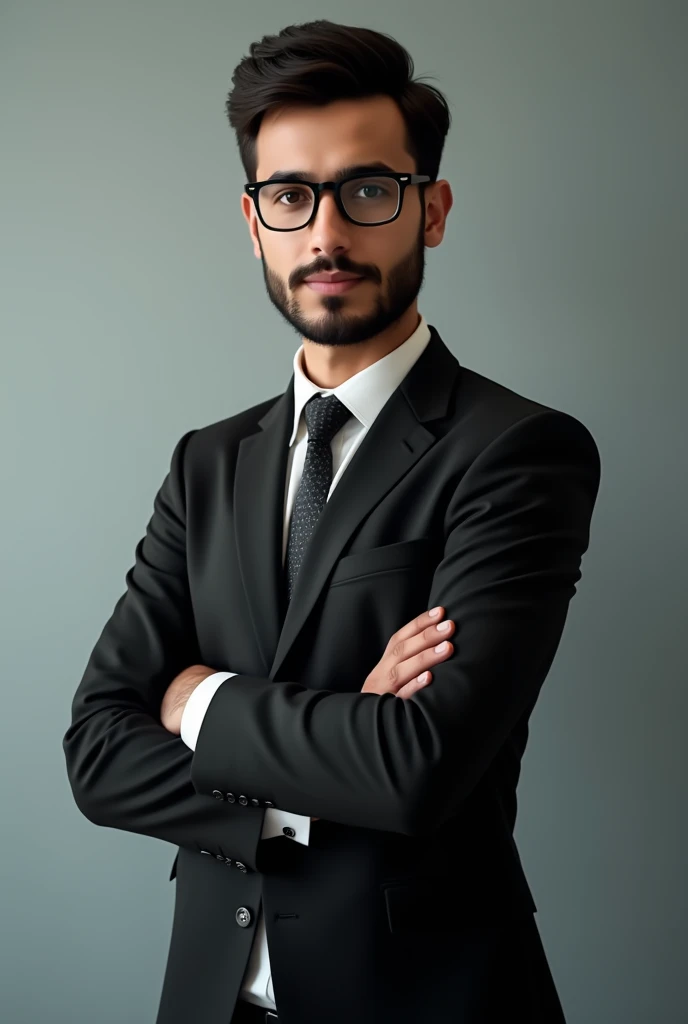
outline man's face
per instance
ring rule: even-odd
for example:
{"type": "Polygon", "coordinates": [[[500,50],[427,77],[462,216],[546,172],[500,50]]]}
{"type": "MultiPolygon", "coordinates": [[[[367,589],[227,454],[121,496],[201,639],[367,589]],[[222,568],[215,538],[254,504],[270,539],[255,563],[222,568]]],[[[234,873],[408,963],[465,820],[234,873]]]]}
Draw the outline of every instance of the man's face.
{"type": "MultiPolygon", "coordinates": [[[[250,196],[242,196],[242,209],[249,225],[256,255],[261,257],[267,293],[275,307],[299,334],[316,343],[335,346],[359,343],[375,336],[397,321],[416,299],[424,278],[425,212],[418,185],[407,187],[400,215],[392,222],[375,226],[356,225],[344,218],[337,208],[331,191],[322,192],[316,218],[310,225],[292,232],[269,231],[258,219],[250,196]],[[305,279],[315,273],[336,270],[362,275],[363,280],[339,294],[326,294],[309,286],[305,279]]],[[[263,118],[257,139],[257,180],[265,180],[279,170],[299,170],[312,181],[334,180],[339,169],[382,161],[396,172],[416,172],[415,162],[404,147],[405,125],[398,107],[389,96],[337,101],[321,107],[285,107],[263,118]]]]}

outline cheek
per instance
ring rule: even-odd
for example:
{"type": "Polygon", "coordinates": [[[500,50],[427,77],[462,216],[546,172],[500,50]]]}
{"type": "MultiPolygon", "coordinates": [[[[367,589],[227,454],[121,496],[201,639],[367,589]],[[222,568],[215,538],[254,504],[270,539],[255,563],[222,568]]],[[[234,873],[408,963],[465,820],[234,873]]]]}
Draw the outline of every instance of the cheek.
{"type": "Polygon", "coordinates": [[[369,229],[376,234],[370,241],[371,262],[374,258],[380,267],[391,266],[399,259],[401,255],[409,250],[411,234],[409,226],[405,221],[403,214],[394,221],[379,229],[369,229]]]}
{"type": "Polygon", "coordinates": [[[290,274],[296,265],[298,257],[291,252],[289,246],[277,243],[271,239],[266,240],[264,236],[261,239],[263,251],[263,256],[270,270],[277,274],[286,282],[290,274]]]}

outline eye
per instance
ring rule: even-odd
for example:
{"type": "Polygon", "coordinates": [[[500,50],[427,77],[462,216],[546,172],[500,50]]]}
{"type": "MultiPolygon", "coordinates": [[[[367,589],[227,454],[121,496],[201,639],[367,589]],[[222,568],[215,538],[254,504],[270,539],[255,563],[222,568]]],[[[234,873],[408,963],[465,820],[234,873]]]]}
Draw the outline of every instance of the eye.
{"type": "Polygon", "coordinates": [[[274,201],[281,203],[285,197],[296,197],[296,202],[287,202],[281,205],[296,205],[298,202],[298,197],[300,196],[310,202],[310,197],[303,193],[296,190],[291,189],[276,196],[274,201]]]}
{"type": "Polygon", "coordinates": [[[388,191],[378,184],[369,183],[361,186],[354,195],[358,195],[361,191],[365,193],[362,198],[374,199],[378,198],[382,195],[387,195],[388,191]]]}

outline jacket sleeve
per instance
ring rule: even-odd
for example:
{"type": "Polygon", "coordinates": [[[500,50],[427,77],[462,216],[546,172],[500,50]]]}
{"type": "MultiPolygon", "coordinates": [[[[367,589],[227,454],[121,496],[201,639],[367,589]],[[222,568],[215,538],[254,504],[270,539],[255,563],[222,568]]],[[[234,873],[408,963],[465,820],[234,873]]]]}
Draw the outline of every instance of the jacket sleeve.
{"type": "Polygon", "coordinates": [[[195,430],[191,430],[178,441],[172,454],[170,468],[155,497],[152,517],[135,551],[135,563],[126,574],[126,590],[118,600],[93,649],[72,702],[72,721],[62,741],[69,781],[78,808],[92,823],[150,836],[194,851],[232,857],[256,871],[265,808],[232,804],[196,790],[191,782],[192,749],[160,723],[160,706],[167,687],[181,670],[200,661],[186,567],[185,510],[183,463],[185,449],[195,430]]]}
{"type": "MultiPolygon", "coordinates": [[[[235,676],[235,672],[221,671],[207,676],[193,691],[187,701],[182,714],[180,735],[187,746],[194,750],[202,722],[208,707],[219,685],[228,678],[235,676]]],[[[309,845],[311,817],[307,815],[297,815],[269,806],[265,812],[261,838],[264,839],[284,836],[304,845],[309,845]],[[287,833],[282,832],[284,828],[289,829],[287,833]]]]}
{"type": "Polygon", "coordinates": [[[306,688],[295,681],[275,683],[268,679],[237,675],[218,687],[201,726],[192,766],[192,781],[200,795],[225,787],[255,793],[281,807],[344,824],[418,835],[441,826],[471,793],[524,713],[530,713],[559,646],[571,597],[575,594],[600,480],[600,456],[590,432],[574,416],[547,409],[516,422],[485,447],[462,476],[446,508],[443,557],[434,571],[429,597],[421,609],[441,605],[456,624],[452,657],[434,667],[432,682],[410,698],[306,688]]]}

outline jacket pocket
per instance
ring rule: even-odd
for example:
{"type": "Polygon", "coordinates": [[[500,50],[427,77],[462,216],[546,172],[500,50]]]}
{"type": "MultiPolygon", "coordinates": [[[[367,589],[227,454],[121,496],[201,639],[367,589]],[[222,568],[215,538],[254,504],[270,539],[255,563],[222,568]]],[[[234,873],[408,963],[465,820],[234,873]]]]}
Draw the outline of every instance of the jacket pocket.
{"type": "Polygon", "coordinates": [[[330,582],[331,586],[368,575],[416,566],[427,566],[432,550],[432,540],[428,537],[421,537],[355,552],[341,558],[336,566],[330,582]]]}
{"type": "Polygon", "coordinates": [[[481,924],[496,923],[510,918],[532,914],[537,910],[528,889],[507,889],[503,887],[498,891],[486,882],[485,887],[459,886],[454,876],[437,876],[419,879],[391,880],[379,884],[383,896],[389,929],[391,933],[455,931],[481,924]]]}

